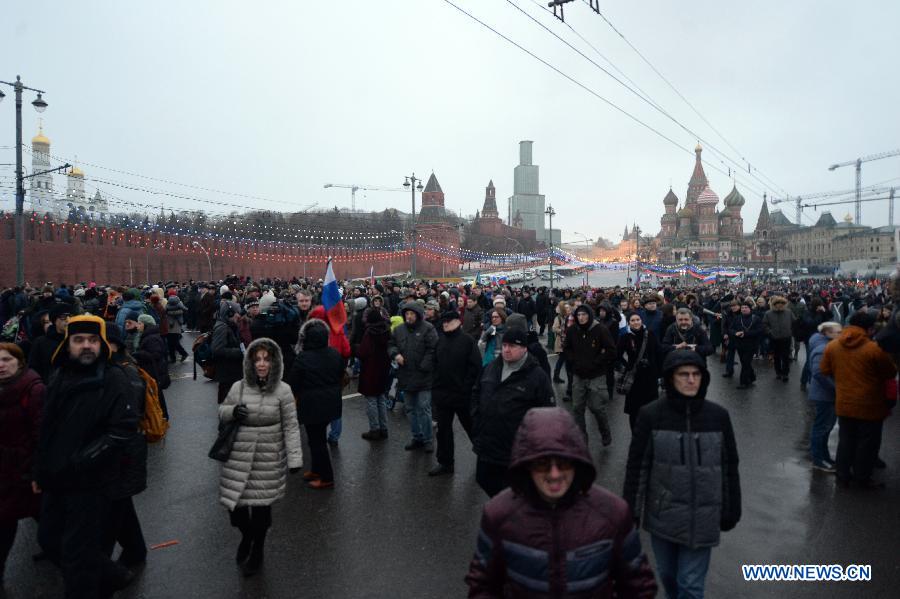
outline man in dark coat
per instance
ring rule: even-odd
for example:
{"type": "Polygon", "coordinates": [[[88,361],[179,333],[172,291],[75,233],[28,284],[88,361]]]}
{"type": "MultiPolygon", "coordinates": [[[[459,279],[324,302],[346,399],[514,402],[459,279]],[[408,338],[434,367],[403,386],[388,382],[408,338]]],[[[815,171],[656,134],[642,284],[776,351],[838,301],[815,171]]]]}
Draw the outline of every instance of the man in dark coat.
{"type": "Polygon", "coordinates": [[[362,434],[362,438],[369,440],[380,440],[388,438],[386,398],[389,386],[390,360],[388,353],[388,346],[391,336],[389,322],[378,309],[371,309],[366,312],[366,325],[362,340],[356,350],[356,355],[360,362],[360,370],[357,391],[366,398],[366,410],[370,429],[362,434]]]}
{"type": "Polygon", "coordinates": [[[243,349],[238,334],[238,322],[241,316],[239,305],[225,300],[220,308],[219,315],[213,331],[211,347],[213,364],[215,364],[215,379],[218,383],[218,403],[222,404],[232,385],[243,377],[243,349]]]}
{"type": "Polygon", "coordinates": [[[596,419],[604,447],[611,444],[611,434],[607,416],[607,403],[610,398],[604,397],[601,377],[607,374],[609,362],[615,359],[616,346],[607,328],[595,320],[593,311],[589,306],[582,304],[575,309],[575,322],[567,329],[563,348],[567,362],[571,364],[573,375],[572,395],[574,416],[580,428],[587,435],[585,416],[585,408],[589,409],[596,419]]]}
{"type": "Polygon", "coordinates": [[[726,409],[706,399],[710,379],[704,359],[694,351],[679,349],[671,352],[664,361],[663,374],[666,396],[641,409],[629,451],[623,496],[631,508],[635,518],[650,533],[659,575],[668,597],[701,597],[712,547],[718,545],[721,531],[732,530],[741,518],[741,497],[736,443],[729,415],[726,409]]]}
{"type": "Polygon", "coordinates": [[[539,328],[538,335],[543,337],[548,322],[551,318],[551,304],[548,297],[546,288],[541,286],[535,298],[535,302],[537,321],[539,328]]]}
{"type": "Polygon", "coordinates": [[[475,341],[462,331],[459,313],[453,310],[442,313],[441,324],[444,333],[438,341],[436,352],[436,365],[432,395],[435,418],[437,422],[437,464],[428,472],[429,476],[452,474],[454,470],[454,445],[453,426],[454,416],[458,417],[460,423],[470,440],[472,439],[471,404],[472,390],[481,371],[481,356],[475,341]]]}
{"type": "Polygon", "coordinates": [[[53,355],[64,338],[68,320],[71,314],[71,308],[68,304],[56,303],[49,312],[50,326],[43,335],[36,338],[31,347],[29,354],[28,366],[38,374],[45,382],[49,381],[52,370],[51,360],[53,355]]]}
{"type": "Polygon", "coordinates": [[[535,324],[534,320],[537,313],[537,308],[534,300],[531,296],[530,288],[525,287],[522,291],[522,296],[515,309],[516,312],[525,316],[527,327],[529,331],[533,329],[535,324]]]}
{"type": "Polygon", "coordinates": [[[205,286],[201,285],[200,291],[201,293],[197,316],[197,328],[202,334],[211,331],[215,324],[217,317],[218,303],[214,291],[205,286]]]}
{"type": "Polygon", "coordinates": [[[415,301],[403,303],[400,309],[404,322],[394,330],[389,348],[389,356],[398,363],[398,390],[404,392],[404,403],[412,434],[412,439],[405,447],[406,451],[422,448],[427,453],[433,452],[433,440],[431,398],[431,389],[433,385],[435,354],[438,336],[432,325],[424,321],[424,311],[420,304],[415,301]]]}
{"type": "Polygon", "coordinates": [[[478,298],[471,295],[466,299],[466,305],[463,316],[463,325],[462,323],[463,332],[472,338],[477,342],[480,338],[483,330],[482,325],[484,318],[483,309],[478,303],[478,298]]]}
{"type": "Polygon", "coordinates": [[[139,416],[131,409],[132,390],[125,371],[109,362],[110,350],[106,340],[106,322],[95,316],[78,316],[69,320],[65,339],[53,359],[60,369],[48,388],[39,446],[35,464],[34,491],[45,493],[38,537],[42,548],[49,558],[62,566],[67,597],[95,598],[123,586],[134,576],[115,565],[103,551],[103,537],[110,505],[109,490],[120,475],[120,460],[124,448],[137,429],[139,416]]]}
{"type": "Polygon", "coordinates": [[[656,596],[657,587],[626,502],[609,491],[595,484],[596,471],[584,437],[568,412],[560,408],[534,408],[527,413],[516,435],[508,473],[510,487],[489,501],[484,508],[475,555],[466,578],[470,597],[542,597],[651,599],[656,596]]]}
{"type": "Polygon", "coordinates": [[[494,359],[483,371],[472,391],[473,435],[473,451],[477,454],[476,481],[491,498],[508,486],[506,472],[510,462],[510,456],[515,433],[528,410],[534,407],[548,407],[554,404],[552,382],[528,351],[527,333],[518,328],[506,331],[502,340],[501,359],[494,359]]]}
{"type": "Polygon", "coordinates": [[[689,349],[697,352],[706,362],[706,357],[712,354],[714,350],[708,336],[700,324],[696,324],[689,308],[679,308],[676,313],[676,322],[669,326],[665,333],[660,346],[663,357],[675,349],[689,349]]]}

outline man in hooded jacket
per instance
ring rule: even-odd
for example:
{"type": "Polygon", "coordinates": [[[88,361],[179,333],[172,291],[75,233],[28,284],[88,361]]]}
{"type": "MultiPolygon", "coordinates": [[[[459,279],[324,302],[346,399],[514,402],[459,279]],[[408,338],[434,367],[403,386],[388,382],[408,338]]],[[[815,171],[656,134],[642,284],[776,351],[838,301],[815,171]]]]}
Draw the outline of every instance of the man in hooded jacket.
{"type": "Polygon", "coordinates": [[[693,350],[677,349],[668,354],[663,365],[665,396],[643,407],[640,412],[629,451],[623,496],[631,508],[635,519],[650,533],[659,575],[668,597],[702,597],[712,547],[718,545],[721,532],[733,529],[741,517],[741,499],[736,442],[727,409],[706,399],[710,378],[704,359],[693,350]]]}
{"type": "Polygon", "coordinates": [[[609,398],[603,396],[601,378],[608,373],[608,364],[616,358],[616,347],[607,327],[597,322],[592,309],[585,303],[575,309],[575,322],[566,331],[563,349],[566,359],[570,363],[574,377],[572,388],[573,412],[577,423],[586,436],[585,408],[587,407],[595,416],[604,446],[611,445],[611,437],[606,408],[609,398]]]}
{"type": "Polygon", "coordinates": [[[409,419],[412,437],[411,441],[405,446],[406,450],[424,449],[427,454],[433,452],[433,434],[431,400],[435,363],[435,353],[438,340],[438,335],[433,326],[424,320],[424,311],[420,304],[415,301],[403,303],[400,310],[405,323],[394,329],[388,351],[390,356],[398,365],[398,391],[403,391],[406,412],[409,419]]]}
{"type": "Polygon", "coordinates": [[[59,371],[48,387],[38,450],[36,455],[33,490],[44,494],[38,537],[41,547],[47,556],[62,566],[67,598],[96,598],[123,586],[133,577],[130,573],[115,565],[103,551],[103,538],[110,505],[110,490],[120,475],[120,459],[124,449],[137,430],[139,416],[132,408],[132,389],[125,371],[110,362],[111,352],[106,340],[106,322],[93,315],[72,317],[68,323],[65,338],[52,359],[59,371]]]}
{"type": "Polygon", "coordinates": [[[535,408],[528,411],[518,429],[512,451],[508,475],[510,487],[485,504],[475,552],[466,580],[471,598],[511,597],[626,598],[651,598],[656,596],[657,587],[626,501],[594,483],[596,473],[585,439],[569,413],[562,408],[535,408]]]}

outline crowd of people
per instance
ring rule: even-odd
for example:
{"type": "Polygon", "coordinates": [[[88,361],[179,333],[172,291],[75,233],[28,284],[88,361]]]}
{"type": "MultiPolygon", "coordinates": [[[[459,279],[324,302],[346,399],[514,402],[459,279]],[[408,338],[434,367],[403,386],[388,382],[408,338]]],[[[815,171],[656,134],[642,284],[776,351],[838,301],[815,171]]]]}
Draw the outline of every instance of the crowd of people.
{"type": "Polygon", "coordinates": [[[170,365],[192,354],[206,376],[216,381],[220,428],[237,430],[220,476],[220,501],[241,536],[235,559],[246,577],[260,571],[274,503],[284,496],[289,474],[298,474],[312,490],[336,489],[330,451],[342,441],[342,396],[352,381],[365,400],[368,428],[360,437],[374,444],[390,438],[388,410],[402,402],[409,428],[405,450],[436,454],[427,476],[455,474],[454,421],[458,420],[477,457],[475,480],[488,496],[467,581],[471,597],[593,596],[655,597],[656,583],[637,533],[640,526],[650,534],[659,579],[668,597],[701,597],[712,547],[742,516],[737,444],[728,411],[707,397],[710,359],[720,359],[727,379],[739,373],[737,389],[748,393],[757,382],[756,365],[769,360],[780,385],[788,384],[792,365],[805,348],[799,384],[816,413],[808,436],[811,468],[834,474],[839,487],[877,488],[882,424],[896,401],[900,330],[892,300],[900,294],[888,281],[743,282],[683,289],[676,286],[555,289],[385,280],[342,284],[343,311],[324,308],[325,282],[305,279],[256,281],[234,276],[215,282],[170,282],[137,288],[84,284],[5,288],[0,296],[0,420],[3,466],[0,505],[0,566],[4,566],[21,518],[39,518],[40,555],[61,567],[68,597],[104,597],[127,585],[146,559],[146,548],[132,498],[146,488],[147,432],[143,424],[150,386],[166,421],[170,365]],[[614,443],[607,409],[618,393],[632,428],[622,497],[594,484],[596,471],[587,446],[589,410],[604,448],[614,443]],[[837,454],[832,459],[827,440],[839,422],[837,454]],[[301,427],[311,455],[304,462],[301,427]]]}

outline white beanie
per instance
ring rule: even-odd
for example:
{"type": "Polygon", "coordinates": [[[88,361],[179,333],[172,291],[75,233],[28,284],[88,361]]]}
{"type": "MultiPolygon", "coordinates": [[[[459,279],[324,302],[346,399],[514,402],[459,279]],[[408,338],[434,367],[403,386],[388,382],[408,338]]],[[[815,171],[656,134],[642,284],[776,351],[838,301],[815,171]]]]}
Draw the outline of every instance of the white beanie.
{"type": "Polygon", "coordinates": [[[259,302],[259,308],[261,312],[266,312],[270,307],[276,303],[276,298],[271,290],[266,292],[260,297],[259,302]]]}
{"type": "Polygon", "coordinates": [[[221,294],[230,291],[228,286],[224,284],[220,287],[219,292],[221,294]]]}

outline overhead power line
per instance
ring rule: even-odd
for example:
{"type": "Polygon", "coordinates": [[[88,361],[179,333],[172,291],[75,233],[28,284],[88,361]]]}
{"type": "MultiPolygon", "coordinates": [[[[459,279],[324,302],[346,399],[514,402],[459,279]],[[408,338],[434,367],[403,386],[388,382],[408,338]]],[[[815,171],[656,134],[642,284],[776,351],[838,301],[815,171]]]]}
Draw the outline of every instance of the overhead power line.
{"type": "Polygon", "coordinates": [[[773,185],[779,189],[783,194],[788,195],[788,192],[757,168],[753,166],[731,142],[690,102],[675,86],[669,79],[664,76],[642,52],[620,31],[615,26],[600,10],[589,3],[588,0],[582,0],[598,13],[611,30],[616,34],[639,56],[643,62],[649,66],[653,72],[663,80],[681,100],[685,102],[698,117],[706,124],[746,163],[748,168],[752,168],[773,185]]]}
{"type": "MultiPolygon", "coordinates": [[[[447,4],[509,43],[590,94],[599,100],[682,151],[688,154],[694,154],[690,149],[686,148],[670,137],[603,96],[596,91],[552,64],[543,59],[533,52],[494,28],[459,6],[450,0],[442,0],[447,4]]],[[[728,176],[728,173],[716,165],[709,164],[710,168],[728,176]]],[[[763,192],[748,185],[746,188],[762,197],[763,192]]]]}

